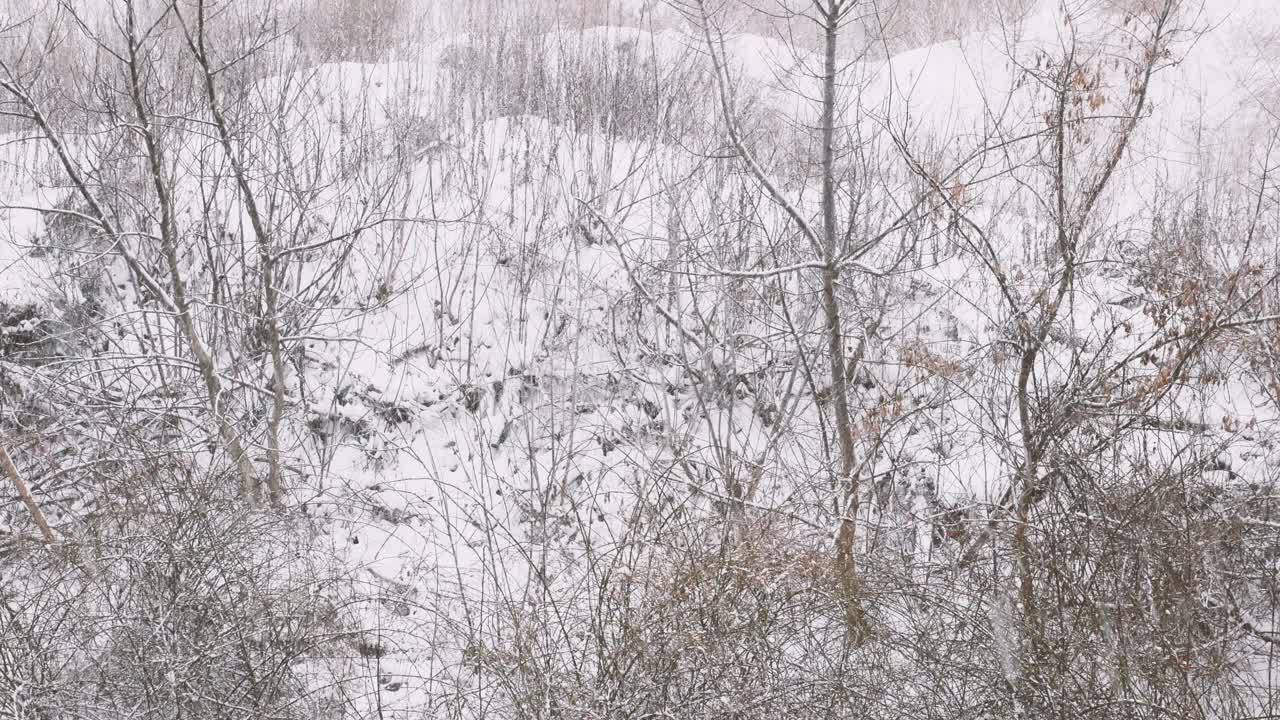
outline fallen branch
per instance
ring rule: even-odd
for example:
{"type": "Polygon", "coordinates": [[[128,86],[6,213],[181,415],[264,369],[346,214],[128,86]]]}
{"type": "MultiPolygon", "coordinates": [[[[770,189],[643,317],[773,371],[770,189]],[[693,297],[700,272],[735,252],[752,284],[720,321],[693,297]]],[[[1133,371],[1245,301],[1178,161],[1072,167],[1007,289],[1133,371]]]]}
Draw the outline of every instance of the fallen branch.
{"type": "Polygon", "coordinates": [[[0,465],[13,482],[20,498],[27,508],[30,514],[41,532],[46,545],[53,545],[55,539],[51,529],[42,513],[21,477],[14,463],[4,447],[0,445],[0,465]]]}

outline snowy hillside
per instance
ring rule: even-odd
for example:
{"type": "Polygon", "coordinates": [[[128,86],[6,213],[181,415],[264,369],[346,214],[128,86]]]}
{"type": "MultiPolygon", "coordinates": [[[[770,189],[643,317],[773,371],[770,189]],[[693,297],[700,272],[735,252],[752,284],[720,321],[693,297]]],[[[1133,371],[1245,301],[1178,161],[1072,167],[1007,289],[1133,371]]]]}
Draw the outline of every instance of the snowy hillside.
{"type": "Polygon", "coordinates": [[[1280,18],[1268,0],[1046,0],[996,14],[957,39],[892,54],[917,16],[850,0],[791,2],[774,14],[729,3],[632,3],[557,14],[532,1],[485,25],[482,5],[415,15],[411,4],[330,2],[319,29],[294,7],[264,13],[231,3],[117,1],[108,12],[73,2],[0,18],[12,46],[0,65],[0,444],[5,497],[0,519],[0,718],[242,717],[246,718],[1269,717],[1279,701],[1276,473],[1280,458],[1280,186],[1280,18]]]}

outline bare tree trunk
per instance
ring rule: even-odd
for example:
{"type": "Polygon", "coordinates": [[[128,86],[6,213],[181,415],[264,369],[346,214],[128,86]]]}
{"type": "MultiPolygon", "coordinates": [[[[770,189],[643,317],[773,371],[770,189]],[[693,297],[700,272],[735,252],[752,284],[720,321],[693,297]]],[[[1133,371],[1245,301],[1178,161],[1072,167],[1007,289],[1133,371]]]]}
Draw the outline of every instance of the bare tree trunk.
{"type": "Polygon", "coordinates": [[[851,632],[860,637],[865,619],[861,603],[855,547],[860,488],[854,468],[856,461],[852,423],[848,402],[847,374],[842,323],[836,287],[839,275],[837,246],[839,231],[837,226],[835,150],[837,50],[841,22],[856,0],[828,0],[814,3],[823,22],[824,40],[824,73],[822,79],[822,114],[821,123],[822,145],[822,250],[823,254],[822,295],[830,360],[832,405],[840,455],[839,476],[847,490],[837,537],[837,566],[846,603],[846,618],[851,632]]]}
{"type": "Polygon", "coordinates": [[[33,520],[41,532],[45,545],[52,545],[55,541],[54,535],[43,514],[33,497],[4,446],[0,445],[0,465],[14,484],[19,497],[28,510],[33,520]]]}
{"type": "Polygon", "coordinates": [[[10,93],[26,111],[54,152],[73,189],[86,204],[88,211],[84,217],[99,227],[139,281],[159,302],[165,310],[174,314],[179,330],[195,360],[205,386],[206,398],[220,441],[236,463],[242,492],[251,491],[254,486],[253,471],[249,458],[235,431],[221,409],[222,389],[218,369],[195,326],[177,256],[177,230],[172,201],[164,177],[164,155],[154,134],[144,102],[134,3],[130,0],[126,5],[126,26],[127,54],[120,58],[128,68],[130,101],[138,115],[135,129],[144,140],[149,167],[161,214],[159,225],[161,249],[170,277],[168,290],[153,276],[128,247],[125,233],[117,226],[92,190],[90,181],[72,158],[64,140],[51,124],[40,106],[20,84],[9,66],[0,65],[6,76],[0,80],[0,88],[10,93]]]}
{"type": "Polygon", "coordinates": [[[176,313],[179,326],[196,361],[205,385],[208,404],[219,434],[226,448],[236,463],[240,478],[242,494],[249,496],[256,484],[250,460],[234,429],[221,409],[222,388],[218,370],[196,327],[186,293],[186,287],[177,254],[178,234],[173,202],[164,177],[164,153],[155,135],[144,99],[141,60],[138,54],[140,47],[137,36],[134,1],[130,0],[126,5],[127,65],[129,76],[129,96],[138,120],[138,130],[144,142],[153,184],[160,210],[160,230],[161,250],[169,272],[172,297],[172,309],[176,313]]]}
{"type": "Polygon", "coordinates": [[[194,35],[186,24],[176,3],[172,6],[182,23],[186,41],[203,74],[203,87],[221,146],[228,159],[255,236],[259,259],[260,283],[264,306],[264,316],[261,320],[271,358],[272,372],[272,407],[268,427],[268,463],[267,492],[271,502],[278,503],[282,495],[281,472],[280,428],[285,406],[284,363],[278,317],[279,293],[276,281],[276,258],[272,251],[271,234],[249,182],[245,166],[233,143],[229,126],[221,109],[212,68],[206,46],[205,1],[199,0],[194,35]]]}
{"type": "Polygon", "coordinates": [[[865,614],[862,606],[855,549],[860,488],[855,472],[856,460],[852,419],[847,397],[849,369],[844,354],[844,339],[837,290],[841,260],[837,214],[837,177],[835,144],[838,64],[837,51],[843,25],[860,0],[812,0],[812,7],[823,30],[824,52],[820,129],[822,144],[821,164],[822,182],[822,225],[816,228],[807,220],[800,207],[790,201],[770,179],[743,141],[734,118],[727,64],[722,62],[712,30],[710,17],[703,2],[697,4],[705,40],[713,66],[720,103],[731,142],[752,175],[777,205],[793,220],[820,260],[804,266],[820,269],[826,342],[830,358],[832,407],[840,456],[835,474],[837,492],[845,493],[837,528],[835,566],[846,602],[846,617],[851,639],[859,643],[865,637],[865,614]]]}

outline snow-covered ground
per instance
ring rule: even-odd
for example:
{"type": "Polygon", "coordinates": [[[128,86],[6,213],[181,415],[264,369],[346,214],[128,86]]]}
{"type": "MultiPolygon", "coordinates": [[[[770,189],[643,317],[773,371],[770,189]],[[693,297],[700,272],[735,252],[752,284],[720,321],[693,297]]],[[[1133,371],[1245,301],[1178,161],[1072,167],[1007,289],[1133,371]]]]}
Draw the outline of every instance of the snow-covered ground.
{"type": "MultiPolygon", "coordinates": [[[[294,97],[278,121],[245,141],[259,192],[271,192],[273,168],[296,165],[311,193],[280,200],[278,227],[306,226],[283,240],[297,318],[286,385],[286,504],[313,517],[322,544],[353,581],[348,620],[386,648],[326,672],[358,674],[359,716],[420,717],[446,706],[484,708],[486,653],[520,645],[521,612],[553,626],[598,607],[602,573],[641,573],[671,548],[646,546],[647,532],[717,514],[744,484],[753,510],[792,519],[795,548],[829,554],[837,526],[819,391],[805,366],[824,350],[816,271],[768,272],[814,259],[783,211],[724,149],[723,119],[712,90],[657,117],[684,128],[679,136],[658,126],[620,137],[617,113],[589,127],[570,118],[490,111],[464,49],[477,39],[457,36],[422,44],[411,61],[325,64],[258,80],[247,96],[267,109],[284,94],[294,97]]],[[[998,505],[1022,462],[1009,342],[1014,319],[989,264],[997,262],[1022,303],[1056,281],[1044,132],[1047,94],[1035,75],[1070,51],[1081,61],[1082,129],[1066,165],[1079,203],[1133,101],[1128,70],[1145,19],[1095,3],[1066,19],[1058,2],[1044,2],[1019,22],[841,70],[841,167],[858,179],[858,230],[874,236],[916,201],[925,207],[912,231],[894,231],[841,277],[849,355],[863,347],[853,398],[861,473],[869,478],[864,521],[897,527],[910,540],[904,552],[928,556],[933,512],[925,486],[951,505],[998,505]],[[921,168],[947,189],[953,208],[926,197],[921,168]],[[989,254],[974,251],[967,223],[990,239],[989,254]]],[[[1219,281],[1248,260],[1275,272],[1277,209],[1262,211],[1256,243],[1245,247],[1232,236],[1251,233],[1248,200],[1277,161],[1271,154],[1280,89],[1279,19],[1268,0],[1212,1],[1193,14],[1153,84],[1139,125],[1087,228],[1084,264],[1035,368],[1036,393],[1048,400],[1111,367],[1118,395],[1158,374],[1172,331],[1149,310],[1170,303],[1142,274],[1170,252],[1151,229],[1199,207],[1242,208],[1193,269],[1219,281]]],[[[1170,466],[1218,456],[1230,471],[1258,483],[1270,477],[1277,410],[1230,347],[1219,353],[1220,374],[1152,409],[1167,426],[1133,429],[1108,463],[1170,466]]],[[[812,219],[819,213],[814,158],[818,81],[802,72],[821,60],[770,38],[732,34],[721,45],[748,145],[792,202],[812,219]]],[[[49,233],[41,207],[65,206],[72,193],[43,174],[50,158],[38,139],[0,137],[0,309],[35,303],[51,315],[83,299],[55,279],[77,261],[32,250],[49,233]]],[[[687,30],[601,27],[548,34],[526,43],[558,106],[572,105],[583,62],[633,78],[708,78],[702,38],[687,30]]],[[[251,241],[252,228],[235,187],[207,185],[224,155],[192,122],[168,130],[180,218],[197,233],[201,216],[216,215],[224,230],[251,241]]],[[[125,264],[93,238],[77,251],[117,292],[103,295],[120,332],[98,361],[122,375],[155,347],[144,333],[148,316],[125,264]]],[[[263,387],[264,359],[213,346],[229,377],[263,387]]],[[[207,294],[217,274],[194,241],[185,259],[193,292],[207,294]]],[[[90,164],[105,147],[87,133],[69,142],[90,164]]],[[[214,338],[224,317],[210,300],[197,321],[214,338]]],[[[588,651],[590,638],[573,636],[558,651],[588,651]]],[[[245,433],[261,448],[262,429],[245,433]]]]}

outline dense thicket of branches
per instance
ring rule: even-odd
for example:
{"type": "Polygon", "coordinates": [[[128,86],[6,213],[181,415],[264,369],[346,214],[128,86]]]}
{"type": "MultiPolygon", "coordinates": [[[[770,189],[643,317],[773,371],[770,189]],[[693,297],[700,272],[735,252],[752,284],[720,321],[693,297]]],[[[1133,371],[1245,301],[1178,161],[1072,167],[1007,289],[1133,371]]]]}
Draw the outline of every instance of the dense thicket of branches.
{"type": "Polygon", "coordinates": [[[22,0],[0,15],[0,718],[845,718],[1258,718],[1276,715],[1280,541],[1276,479],[1280,357],[1276,78],[1223,70],[1276,52],[1270,18],[1190,0],[892,3],[858,0],[452,3],[371,0],[22,0]]]}

